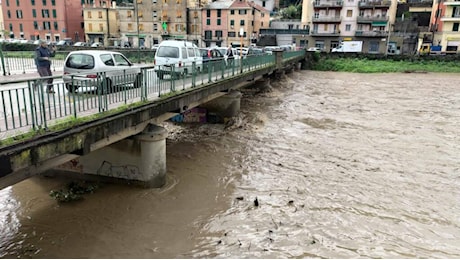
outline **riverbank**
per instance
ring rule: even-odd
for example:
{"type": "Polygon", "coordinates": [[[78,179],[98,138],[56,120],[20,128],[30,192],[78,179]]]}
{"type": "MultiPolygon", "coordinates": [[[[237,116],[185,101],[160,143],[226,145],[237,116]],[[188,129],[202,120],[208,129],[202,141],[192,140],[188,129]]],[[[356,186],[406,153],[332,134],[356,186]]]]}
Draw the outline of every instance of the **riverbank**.
{"type": "Polygon", "coordinates": [[[437,72],[460,73],[460,64],[454,60],[428,60],[424,59],[404,60],[394,60],[390,58],[389,59],[381,60],[365,58],[347,57],[335,57],[318,55],[312,59],[316,61],[312,63],[311,69],[319,71],[337,71],[344,72],[367,73],[379,73],[402,72],[410,73],[415,72],[437,72]]]}

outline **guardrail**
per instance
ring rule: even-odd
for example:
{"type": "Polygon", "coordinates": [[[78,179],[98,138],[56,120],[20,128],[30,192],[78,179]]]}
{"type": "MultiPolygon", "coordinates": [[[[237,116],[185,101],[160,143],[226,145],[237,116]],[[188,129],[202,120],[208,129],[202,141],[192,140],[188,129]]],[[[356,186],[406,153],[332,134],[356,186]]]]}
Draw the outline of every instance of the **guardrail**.
{"type": "MultiPolygon", "coordinates": [[[[162,66],[142,66],[140,74],[133,74],[126,70],[119,73],[115,76],[107,76],[107,72],[99,73],[93,78],[83,78],[76,74],[69,75],[0,82],[0,140],[19,135],[31,131],[46,130],[50,127],[80,118],[119,108],[132,103],[152,101],[165,95],[169,95],[178,91],[214,83],[243,74],[275,65],[275,55],[263,55],[259,56],[248,56],[243,59],[226,60],[222,59],[211,60],[201,64],[194,64],[180,68],[173,64],[162,66]],[[55,94],[45,93],[47,78],[52,78],[55,94]]],[[[306,51],[283,52],[283,61],[288,61],[300,55],[304,55],[306,51]]]]}

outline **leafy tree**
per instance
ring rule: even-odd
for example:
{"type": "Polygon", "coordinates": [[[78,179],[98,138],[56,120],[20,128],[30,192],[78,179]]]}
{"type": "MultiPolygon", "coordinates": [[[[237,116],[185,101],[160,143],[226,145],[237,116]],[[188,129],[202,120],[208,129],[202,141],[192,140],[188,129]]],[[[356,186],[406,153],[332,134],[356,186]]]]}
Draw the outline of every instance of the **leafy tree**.
{"type": "Polygon", "coordinates": [[[282,9],[281,9],[280,13],[282,17],[282,19],[300,19],[301,17],[301,12],[302,8],[301,5],[296,6],[292,5],[291,5],[286,8],[282,9]]]}

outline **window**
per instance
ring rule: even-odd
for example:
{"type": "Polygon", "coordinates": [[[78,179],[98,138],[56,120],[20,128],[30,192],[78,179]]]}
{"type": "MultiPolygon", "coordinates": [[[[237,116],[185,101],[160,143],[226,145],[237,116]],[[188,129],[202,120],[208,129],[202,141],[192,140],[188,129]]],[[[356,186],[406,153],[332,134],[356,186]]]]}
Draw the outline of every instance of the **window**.
{"type": "Polygon", "coordinates": [[[353,10],[347,10],[347,12],[346,16],[348,17],[352,17],[353,15],[353,10]]]}
{"type": "Polygon", "coordinates": [[[127,17],[130,18],[132,17],[132,12],[131,11],[127,11],[127,17]]]}
{"type": "Polygon", "coordinates": [[[7,17],[10,18],[11,18],[11,14],[10,10],[7,10],[7,17]]]}
{"type": "Polygon", "coordinates": [[[266,1],[262,1],[262,7],[266,7],[266,1]]]}
{"type": "Polygon", "coordinates": [[[163,3],[166,4],[167,4],[167,0],[164,0],[163,3]]]}
{"type": "Polygon", "coordinates": [[[84,29],[85,28],[84,23],[85,22],[81,22],[81,28],[84,29]]]}
{"type": "Polygon", "coordinates": [[[317,18],[315,19],[319,18],[319,12],[315,12],[314,14],[314,18],[317,18]]]}
{"type": "Polygon", "coordinates": [[[351,31],[351,25],[350,24],[346,24],[345,27],[345,31],[351,31]]]}
{"type": "Polygon", "coordinates": [[[59,23],[55,21],[53,25],[54,25],[54,30],[58,31],[59,29],[58,24],[59,23]]]}
{"type": "Polygon", "coordinates": [[[176,12],[176,16],[177,18],[181,18],[182,16],[182,11],[181,10],[177,10],[176,12]]]}
{"type": "Polygon", "coordinates": [[[43,24],[43,29],[46,30],[50,30],[51,28],[51,23],[48,21],[44,21],[43,24]]]}
{"type": "Polygon", "coordinates": [[[211,17],[211,10],[207,10],[206,13],[206,17],[211,17]]]}
{"type": "Polygon", "coordinates": [[[362,31],[363,29],[363,24],[358,24],[357,26],[357,30],[362,31]]]}
{"type": "Polygon", "coordinates": [[[36,21],[34,21],[33,24],[35,30],[38,30],[38,22],[36,21]]]}
{"type": "Polygon", "coordinates": [[[46,6],[47,2],[46,0],[42,0],[43,7],[44,6],[46,6]]]}
{"type": "Polygon", "coordinates": [[[52,12],[53,18],[57,18],[57,14],[56,9],[53,9],[52,12]]]}
{"type": "Polygon", "coordinates": [[[265,15],[265,13],[261,13],[261,17],[264,17],[265,15]]]}
{"type": "Polygon", "coordinates": [[[10,23],[9,26],[10,32],[13,32],[13,24],[10,23]]]}
{"type": "Polygon", "coordinates": [[[240,25],[243,26],[245,25],[245,20],[240,20],[240,25]]]}
{"type": "Polygon", "coordinates": [[[179,0],[176,0],[176,4],[181,5],[181,2],[183,1],[179,0]]]}
{"type": "Polygon", "coordinates": [[[370,41],[369,44],[369,52],[378,53],[379,51],[379,42],[377,41],[370,41]]]}
{"type": "Polygon", "coordinates": [[[88,23],[88,29],[91,33],[93,31],[91,22],[89,25],[88,23]]]}
{"type": "Polygon", "coordinates": [[[114,54],[114,58],[117,66],[129,66],[130,64],[130,63],[123,55],[119,54],[114,54]]]}
{"type": "Polygon", "coordinates": [[[195,53],[193,48],[187,48],[188,56],[191,57],[195,57],[195,53]]]}
{"type": "Polygon", "coordinates": [[[217,19],[217,25],[221,25],[221,19],[217,19]]]}
{"type": "Polygon", "coordinates": [[[208,19],[206,21],[206,25],[210,25],[212,23],[210,21],[212,20],[208,19]]]}
{"type": "Polygon", "coordinates": [[[45,18],[49,18],[50,17],[49,12],[50,11],[46,9],[42,9],[42,17],[45,18]]]}
{"type": "Polygon", "coordinates": [[[217,17],[221,17],[221,10],[219,10],[221,9],[217,10],[217,17]]]}
{"type": "Polygon", "coordinates": [[[263,20],[261,23],[261,27],[265,26],[264,25],[263,20]]]}
{"type": "Polygon", "coordinates": [[[216,30],[215,32],[215,36],[218,37],[222,37],[222,31],[220,30],[216,30]]]}
{"type": "Polygon", "coordinates": [[[247,14],[247,10],[239,10],[239,15],[246,15],[247,14]]]}
{"type": "Polygon", "coordinates": [[[103,18],[102,13],[102,11],[99,11],[98,14],[98,18],[103,18]]]}
{"type": "Polygon", "coordinates": [[[206,32],[205,30],[205,39],[211,39],[212,37],[212,31],[207,30],[206,32]]]}
{"type": "Polygon", "coordinates": [[[35,4],[35,0],[31,0],[31,5],[34,6],[35,4]]]}
{"type": "Polygon", "coordinates": [[[453,27],[452,31],[459,31],[459,23],[453,23],[453,27]]]}
{"type": "Polygon", "coordinates": [[[153,25],[154,31],[158,31],[158,24],[154,23],[156,24],[153,25]]]}
{"type": "Polygon", "coordinates": [[[138,5],[139,4],[142,4],[142,0],[137,0],[138,5]]]}
{"type": "Polygon", "coordinates": [[[230,10],[230,14],[233,15],[235,14],[235,10],[230,10]]]}
{"type": "Polygon", "coordinates": [[[88,11],[87,13],[87,17],[89,18],[93,18],[92,17],[91,11],[88,11]]]}
{"type": "Polygon", "coordinates": [[[138,17],[142,18],[143,17],[143,13],[142,10],[138,10],[138,17]]]}
{"type": "Polygon", "coordinates": [[[228,37],[236,37],[236,33],[234,32],[228,32],[228,37]]]}
{"type": "Polygon", "coordinates": [[[22,19],[23,18],[22,14],[22,10],[17,10],[16,13],[16,15],[18,19],[22,19]]]}
{"type": "Polygon", "coordinates": [[[55,0],[51,0],[51,5],[54,6],[56,5],[55,0]]]}
{"type": "Polygon", "coordinates": [[[144,24],[140,23],[139,26],[139,31],[144,31],[144,24]]]}
{"type": "Polygon", "coordinates": [[[109,66],[113,66],[115,65],[114,60],[113,60],[111,55],[109,54],[102,54],[101,56],[100,54],[100,59],[102,60],[105,65],[109,66]]]}
{"type": "Polygon", "coordinates": [[[104,31],[104,27],[102,23],[99,23],[99,32],[100,32],[104,31]]]}
{"type": "Polygon", "coordinates": [[[182,58],[185,58],[186,60],[187,56],[187,52],[185,47],[183,47],[181,48],[182,58]]]}
{"type": "Polygon", "coordinates": [[[152,11],[152,16],[153,18],[157,18],[157,11],[152,11]]]}
{"type": "Polygon", "coordinates": [[[19,24],[20,32],[23,32],[23,24],[21,24],[23,23],[19,24]]]}
{"type": "Polygon", "coordinates": [[[194,11],[193,18],[198,18],[198,12],[196,11],[194,11]]]}
{"type": "Polygon", "coordinates": [[[16,0],[16,4],[19,8],[20,4],[20,1],[18,0],[16,0]]]}
{"type": "Polygon", "coordinates": [[[157,0],[152,0],[152,3],[155,4],[157,3],[157,0]]]}
{"type": "Polygon", "coordinates": [[[234,25],[234,20],[230,20],[230,26],[233,27],[234,25]]]}
{"type": "Polygon", "coordinates": [[[132,23],[128,23],[128,31],[132,31],[133,30],[133,26],[132,23]]]}

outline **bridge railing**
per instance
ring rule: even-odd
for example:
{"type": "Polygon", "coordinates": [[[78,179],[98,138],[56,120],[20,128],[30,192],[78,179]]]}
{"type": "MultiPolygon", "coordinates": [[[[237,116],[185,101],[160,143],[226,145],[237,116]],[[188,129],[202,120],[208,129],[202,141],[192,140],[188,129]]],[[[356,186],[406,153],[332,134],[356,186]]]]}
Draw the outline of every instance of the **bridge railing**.
{"type": "MultiPolygon", "coordinates": [[[[45,78],[37,78],[25,80],[15,80],[0,83],[0,140],[37,130],[47,130],[50,126],[68,123],[78,119],[119,108],[132,103],[144,101],[152,101],[164,95],[169,95],[178,91],[214,83],[246,73],[275,65],[275,57],[271,55],[263,55],[259,56],[248,56],[242,59],[225,60],[221,59],[211,60],[201,64],[192,64],[185,67],[178,67],[176,63],[169,66],[149,66],[141,67],[141,73],[135,73],[125,70],[113,76],[107,76],[108,72],[100,73],[95,77],[82,80],[78,74],[66,75],[67,79],[62,82],[63,76],[56,76],[45,78]],[[47,79],[53,79],[54,94],[47,93],[47,79]]],[[[288,54],[285,59],[293,58],[293,54],[288,54]]]]}

